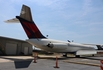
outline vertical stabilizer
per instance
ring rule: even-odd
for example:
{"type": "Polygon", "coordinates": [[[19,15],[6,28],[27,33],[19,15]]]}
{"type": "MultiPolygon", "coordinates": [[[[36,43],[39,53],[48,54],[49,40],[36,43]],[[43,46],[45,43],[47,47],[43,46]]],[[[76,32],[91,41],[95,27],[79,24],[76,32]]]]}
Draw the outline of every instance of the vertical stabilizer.
{"type": "Polygon", "coordinates": [[[25,19],[26,20],[33,22],[32,17],[31,11],[29,7],[25,5],[23,5],[21,10],[20,17],[25,19]]]}
{"type": "Polygon", "coordinates": [[[20,16],[16,16],[17,20],[18,18],[20,22],[26,33],[29,39],[30,38],[45,38],[40,31],[34,22],[33,23],[31,11],[29,7],[25,5],[23,5],[21,11],[20,16]]]}

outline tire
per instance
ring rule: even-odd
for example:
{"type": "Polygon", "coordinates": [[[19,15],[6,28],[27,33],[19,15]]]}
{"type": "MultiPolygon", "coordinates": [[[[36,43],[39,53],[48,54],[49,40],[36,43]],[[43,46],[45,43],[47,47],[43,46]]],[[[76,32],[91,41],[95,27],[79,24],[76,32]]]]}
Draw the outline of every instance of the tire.
{"type": "Polygon", "coordinates": [[[75,57],[80,58],[80,55],[75,55],[75,57]]]}

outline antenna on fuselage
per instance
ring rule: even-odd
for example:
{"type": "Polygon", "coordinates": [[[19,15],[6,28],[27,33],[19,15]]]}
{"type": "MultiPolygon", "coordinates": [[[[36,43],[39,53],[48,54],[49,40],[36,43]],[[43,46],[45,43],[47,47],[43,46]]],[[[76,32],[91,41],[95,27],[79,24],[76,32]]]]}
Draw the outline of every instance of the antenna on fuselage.
{"type": "Polygon", "coordinates": [[[68,40],[66,41],[70,42],[72,41],[68,40]]]}
{"type": "Polygon", "coordinates": [[[47,38],[49,35],[46,35],[47,38]]]}

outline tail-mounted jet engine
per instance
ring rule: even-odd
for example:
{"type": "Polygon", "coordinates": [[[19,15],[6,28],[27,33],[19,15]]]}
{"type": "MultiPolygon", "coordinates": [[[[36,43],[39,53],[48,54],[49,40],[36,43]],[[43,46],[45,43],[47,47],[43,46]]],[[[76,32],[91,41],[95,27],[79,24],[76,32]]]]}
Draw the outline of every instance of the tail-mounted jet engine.
{"type": "Polygon", "coordinates": [[[52,48],[53,48],[54,45],[52,43],[48,43],[47,47],[52,48]]]}
{"type": "Polygon", "coordinates": [[[66,49],[68,46],[68,44],[64,43],[49,43],[48,42],[47,47],[54,49],[66,49]]]}

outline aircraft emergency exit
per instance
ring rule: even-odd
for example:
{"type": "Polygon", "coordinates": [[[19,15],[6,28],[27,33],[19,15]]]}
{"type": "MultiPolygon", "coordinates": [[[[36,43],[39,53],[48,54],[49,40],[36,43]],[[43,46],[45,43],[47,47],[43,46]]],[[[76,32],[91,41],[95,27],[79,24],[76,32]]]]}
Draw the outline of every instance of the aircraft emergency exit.
{"type": "Polygon", "coordinates": [[[26,33],[29,39],[26,40],[26,41],[35,46],[36,46],[36,47],[48,52],[65,53],[64,57],[65,56],[67,56],[67,53],[72,53],[76,56],[79,57],[80,55],[93,54],[97,54],[97,50],[103,50],[102,45],[87,44],[75,43],[74,42],[62,41],[51,39],[49,39],[42,34],[36,25],[32,18],[32,16],[31,11],[29,7],[25,5],[23,5],[21,11],[20,16],[16,16],[16,18],[5,21],[5,22],[9,23],[14,22],[18,22],[19,20],[21,24],[24,29],[24,30],[26,33]]]}

